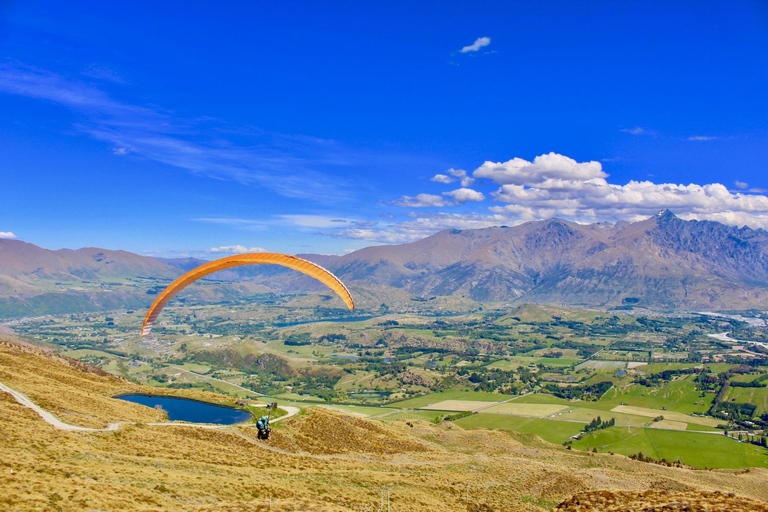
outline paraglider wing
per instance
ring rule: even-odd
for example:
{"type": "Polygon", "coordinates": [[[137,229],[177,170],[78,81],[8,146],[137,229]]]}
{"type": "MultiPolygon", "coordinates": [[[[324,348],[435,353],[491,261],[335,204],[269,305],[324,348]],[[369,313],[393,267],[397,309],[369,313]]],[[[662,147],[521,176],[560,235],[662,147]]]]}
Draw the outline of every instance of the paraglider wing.
{"type": "Polygon", "coordinates": [[[218,271],[238,266],[257,264],[275,264],[287,267],[311,276],[323,283],[340,296],[350,309],[354,309],[354,302],[349,292],[342,282],[327,270],[311,262],[295,256],[276,253],[249,253],[226,257],[202,265],[178,278],[161,293],[149,309],[144,320],[141,333],[142,337],[148,335],[156,319],[166,304],[180,291],[193,282],[205,276],[218,271]]]}

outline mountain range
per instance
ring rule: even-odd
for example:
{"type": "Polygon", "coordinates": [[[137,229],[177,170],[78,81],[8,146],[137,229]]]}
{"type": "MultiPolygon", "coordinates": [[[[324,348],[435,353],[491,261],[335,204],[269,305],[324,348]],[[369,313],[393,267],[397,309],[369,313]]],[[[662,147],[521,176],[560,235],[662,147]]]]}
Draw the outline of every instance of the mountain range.
{"type": "MultiPolygon", "coordinates": [[[[529,222],[517,226],[467,230],[445,230],[418,241],[406,244],[368,247],[343,256],[303,255],[333,272],[353,290],[396,288],[415,297],[454,295],[480,301],[508,301],[596,307],[636,306],[667,310],[696,309],[741,310],[765,307],[768,296],[768,231],[730,226],[711,221],[686,221],[665,210],[650,218],[637,222],[581,224],[559,219],[529,222]]],[[[18,240],[0,240],[0,317],[40,313],[43,306],[67,296],[71,310],[145,306],[154,299],[151,291],[205,260],[152,258],[126,252],[92,248],[50,251],[18,240]]],[[[242,295],[271,289],[279,293],[322,289],[310,279],[278,267],[257,266],[231,270],[212,276],[219,281],[236,281],[224,295],[242,295]]],[[[55,312],[65,312],[68,306],[60,303],[55,312]]]]}

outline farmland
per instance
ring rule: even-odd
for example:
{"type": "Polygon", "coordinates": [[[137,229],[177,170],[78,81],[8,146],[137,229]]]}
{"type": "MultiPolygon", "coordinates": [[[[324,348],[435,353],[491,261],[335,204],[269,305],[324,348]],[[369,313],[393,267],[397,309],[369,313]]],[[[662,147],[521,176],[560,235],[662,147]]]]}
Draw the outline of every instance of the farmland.
{"type": "MultiPolygon", "coordinates": [[[[696,431],[719,432],[718,443],[739,445],[722,432],[746,432],[759,442],[768,423],[767,360],[759,347],[724,342],[707,334],[745,328],[740,321],[727,317],[689,315],[645,316],[529,305],[511,306],[465,302],[409,305],[363,310],[345,320],[345,311],[326,308],[312,296],[282,297],[269,295],[262,300],[205,306],[192,304],[170,307],[150,338],[136,336],[141,312],[117,311],[104,314],[36,317],[8,323],[15,336],[148,386],[216,392],[239,398],[266,397],[304,407],[323,407],[389,421],[405,420],[452,421],[467,428],[491,428],[537,434],[552,442],[567,443],[597,418],[616,424],[598,432],[602,436],[629,428],[674,436],[682,446],[696,446],[696,431]]],[[[618,436],[613,444],[632,446],[627,436],[618,436]]],[[[571,443],[573,449],[586,449],[584,437],[571,443]]],[[[756,461],[751,455],[741,461],[756,461]]]]}

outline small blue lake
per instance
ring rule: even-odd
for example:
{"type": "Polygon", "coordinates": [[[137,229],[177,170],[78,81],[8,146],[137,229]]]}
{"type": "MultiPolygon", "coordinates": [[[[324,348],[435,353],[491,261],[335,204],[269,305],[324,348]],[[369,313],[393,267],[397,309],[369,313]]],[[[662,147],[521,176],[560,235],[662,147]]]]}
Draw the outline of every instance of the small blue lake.
{"type": "Polygon", "coordinates": [[[358,356],[353,355],[335,354],[330,354],[329,357],[334,358],[346,359],[351,360],[357,360],[358,356]]]}
{"type": "Polygon", "coordinates": [[[237,409],[184,398],[161,396],[155,396],[135,394],[114,397],[119,399],[154,408],[159,407],[167,413],[170,421],[184,421],[194,423],[205,423],[227,425],[243,422],[251,418],[250,413],[237,409]]]}

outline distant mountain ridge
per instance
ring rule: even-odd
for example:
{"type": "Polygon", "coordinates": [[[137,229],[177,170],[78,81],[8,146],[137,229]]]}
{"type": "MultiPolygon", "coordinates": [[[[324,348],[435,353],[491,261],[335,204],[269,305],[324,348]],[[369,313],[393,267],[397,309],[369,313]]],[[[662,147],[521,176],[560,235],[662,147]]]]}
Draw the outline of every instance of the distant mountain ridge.
{"type": "Polygon", "coordinates": [[[500,227],[472,230],[447,230],[410,244],[365,248],[340,258],[328,267],[346,282],[363,280],[403,288],[417,295],[462,295],[480,301],[517,301],[584,306],[617,306],[627,301],[653,307],[674,308],[715,307],[725,309],[764,307],[768,292],[768,231],[738,228],[710,221],[686,221],[666,210],[642,222],[584,225],[559,219],[531,222],[508,228],[500,227]]]}
{"type": "MultiPolygon", "coordinates": [[[[684,221],[666,209],[651,218],[635,223],[622,222],[585,225],[559,219],[529,222],[517,226],[467,230],[445,230],[418,241],[406,244],[368,247],[343,256],[302,255],[336,273],[351,289],[396,288],[418,297],[457,295],[480,301],[510,301],[597,307],[632,305],[661,309],[764,309],[768,298],[768,232],[760,229],[738,228],[710,221],[684,221]]],[[[168,282],[205,261],[193,258],[170,259],[145,257],[124,251],[112,251],[94,248],[52,251],[16,240],[0,240],[0,316],[17,316],[27,308],[38,310],[37,302],[66,298],[77,308],[140,307],[152,301],[147,289],[168,282]],[[87,290],[79,290],[76,283],[88,283],[87,290]]],[[[211,276],[216,281],[237,281],[220,290],[221,296],[240,296],[269,289],[279,292],[322,290],[322,285],[289,270],[269,265],[233,269],[211,276]]],[[[55,310],[66,311],[66,303],[55,310]]]]}

